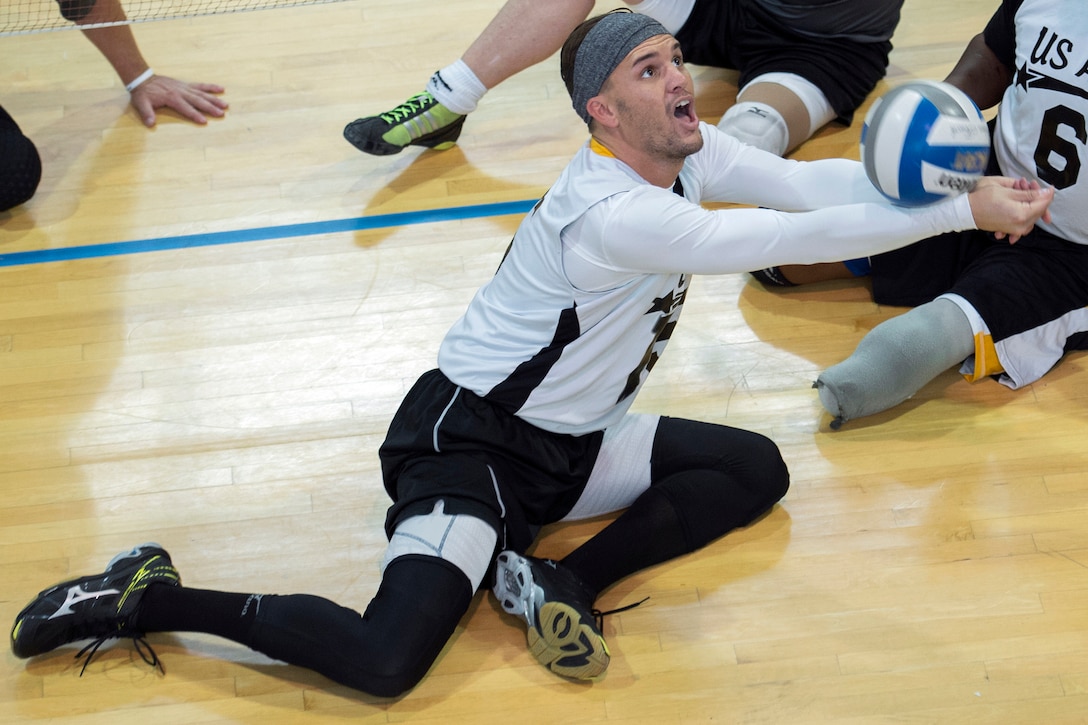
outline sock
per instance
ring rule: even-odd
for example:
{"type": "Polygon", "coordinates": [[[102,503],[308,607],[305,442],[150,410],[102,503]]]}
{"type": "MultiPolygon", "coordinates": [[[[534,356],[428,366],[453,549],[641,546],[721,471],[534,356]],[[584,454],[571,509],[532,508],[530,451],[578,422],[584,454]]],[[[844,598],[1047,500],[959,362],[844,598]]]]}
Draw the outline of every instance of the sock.
{"type": "Polygon", "coordinates": [[[462,115],[467,115],[476,109],[478,103],[487,92],[487,89],[463,60],[459,60],[434,73],[428,82],[427,89],[436,100],[452,112],[462,115]]]}
{"type": "Polygon", "coordinates": [[[145,592],[133,627],[145,632],[199,632],[217,635],[239,643],[248,644],[249,631],[255,619],[262,594],[231,593],[174,586],[157,583],[149,586],[145,592]]]}

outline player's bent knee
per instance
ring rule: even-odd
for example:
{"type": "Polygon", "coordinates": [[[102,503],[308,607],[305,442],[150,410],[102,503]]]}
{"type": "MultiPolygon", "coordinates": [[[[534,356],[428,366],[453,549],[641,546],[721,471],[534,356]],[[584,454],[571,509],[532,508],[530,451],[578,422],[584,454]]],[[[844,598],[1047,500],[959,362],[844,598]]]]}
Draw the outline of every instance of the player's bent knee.
{"type": "Polygon", "coordinates": [[[0,179],[0,212],[6,211],[27,201],[36,193],[41,177],[42,170],[40,157],[34,144],[24,135],[5,135],[0,145],[0,156],[4,157],[2,172],[0,179]]]}
{"type": "Polygon", "coordinates": [[[788,492],[790,477],[787,465],[777,444],[768,437],[753,431],[743,431],[746,435],[742,442],[746,460],[745,465],[733,465],[724,470],[739,479],[744,487],[762,500],[763,504],[762,508],[768,508],[783,497],[788,492]]]}
{"type": "Polygon", "coordinates": [[[738,102],[727,110],[717,125],[720,130],[749,145],[754,146],[778,155],[783,155],[789,148],[789,132],[785,119],[776,109],[766,103],[746,102],[738,102]]]}

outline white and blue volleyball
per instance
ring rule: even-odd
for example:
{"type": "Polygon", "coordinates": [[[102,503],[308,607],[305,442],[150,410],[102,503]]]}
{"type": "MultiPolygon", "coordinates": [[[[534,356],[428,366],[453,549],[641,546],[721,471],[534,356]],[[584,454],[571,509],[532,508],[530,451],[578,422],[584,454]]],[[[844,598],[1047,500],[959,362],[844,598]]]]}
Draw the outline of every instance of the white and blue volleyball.
{"type": "Polygon", "coordinates": [[[918,80],[902,84],[875,100],[866,116],[861,134],[861,157],[867,176],[881,193],[895,203],[908,206],[926,205],[969,190],[984,173],[989,159],[990,139],[986,123],[979,109],[965,93],[946,82],[918,80]]]}

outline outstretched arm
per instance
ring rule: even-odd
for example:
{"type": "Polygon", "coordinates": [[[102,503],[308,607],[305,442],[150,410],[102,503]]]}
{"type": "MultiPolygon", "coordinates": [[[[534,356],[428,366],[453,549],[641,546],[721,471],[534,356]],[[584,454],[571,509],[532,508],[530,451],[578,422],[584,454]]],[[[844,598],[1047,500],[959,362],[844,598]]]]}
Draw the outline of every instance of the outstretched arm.
{"type": "MultiPolygon", "coordinates": [[[[208,116],[221,117],[229,105],[216,95],[225,91],[221,86],[205,83],[189,83],[153,73],[130,90],[130,101],[146,126],[151,127],[156,123],[155,108],[169,108],[196,123],[205,124],[208,116]]],[[[127,88],[150,70],[138,47],[131,26],[125,25],[83,29],[83,33],[98,49],[112,66],[127,88]]],[[[81,25],[115,22],[125,20],[126,16],[119,0],[97,0],[92,10],[77,22],[81,25]]]]}

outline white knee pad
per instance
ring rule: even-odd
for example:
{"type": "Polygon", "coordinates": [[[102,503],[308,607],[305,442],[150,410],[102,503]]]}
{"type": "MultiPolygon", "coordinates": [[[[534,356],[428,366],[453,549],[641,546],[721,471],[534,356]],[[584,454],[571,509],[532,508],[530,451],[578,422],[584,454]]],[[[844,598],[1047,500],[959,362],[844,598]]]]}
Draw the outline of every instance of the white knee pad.
{"type": "Polygon", "coordinates": [[[785,153],[788,147],[789,135],[785,120],[777,110],[765,103],[745,102],[738,102],[728,109],[717,125],[720,130],[747,144],[781,156],[785,153]]]}
{"type": "Polygon", "coordinates": [[[770,72],[756,77],[739,90],[738,96],[742,94],[747,87],[760,83],[772,83],[785,87],[801,100],[807,111],[810,119],[809,135],[810,136],[823,126],[833,120],[837,115],[821,89],[810,81],[797,74],[782,72],[770,72]]]}
{"type": "Polygon", "coordinates": [[[448,515],[444,513],[444,502],[439,500],[430,514],[409,517],[398,524],[391,538],[381,565],[382,573],[394,558],[411,554],[424,555],[443,559],[451,563],[463,572],[469,580],[474,591],[479,587],[490,565],[497,540],[497,534],[491,526],[479,518],[467,515],[448,515]]]}

